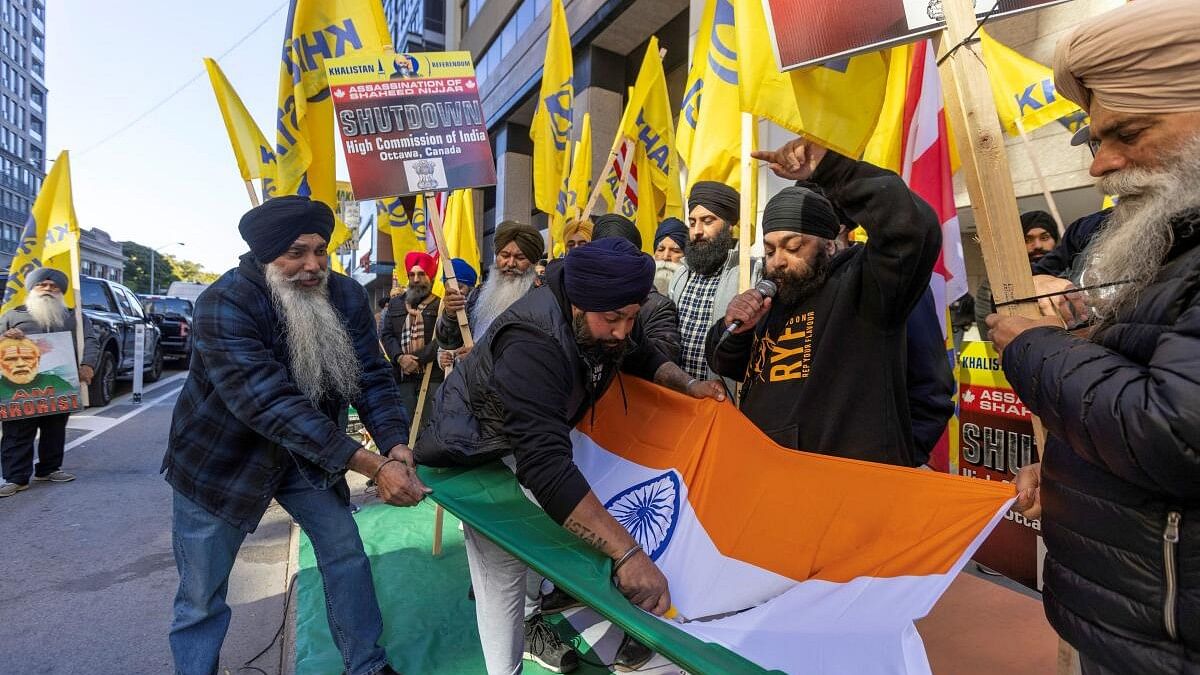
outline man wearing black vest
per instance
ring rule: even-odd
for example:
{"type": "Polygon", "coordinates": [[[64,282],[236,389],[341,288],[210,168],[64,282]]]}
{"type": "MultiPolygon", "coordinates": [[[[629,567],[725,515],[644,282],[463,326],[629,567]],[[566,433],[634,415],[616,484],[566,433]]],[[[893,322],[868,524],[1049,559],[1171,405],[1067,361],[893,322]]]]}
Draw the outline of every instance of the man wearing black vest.
{"type": "MultiPolygon", "coordinates": [[[[652,346],[632,343],[630,335],[641,304],[652,288],[655,262],[623,238],[602,238],[571,251],[563,262],[548,266],[545,286],[534,289],[497,318],[470,354],[447,378],[434,403],[433,423],[421,436],[415,451],[420,463],[431,465],[472,465],[500,457],[514,467],[518,480],[552,519],[616,561],[625,558],[616,575],[619,588],[632,602],[660,616],[671,605],[666,579],[625,529],[605,509],[574,462],[569,434],[622,370],[696,397],[723,398],[720,382],[693,380],[652,346]]],[[[465,529],[481,641],[489,675],[519,673],[525,641],[558,641],[538,617],[523,624],[522,598],[525,594],[526,566],[467,525],[465,529]]],[[[561,672],[573,669],[574,654],[552,666],[561,672]]]]}

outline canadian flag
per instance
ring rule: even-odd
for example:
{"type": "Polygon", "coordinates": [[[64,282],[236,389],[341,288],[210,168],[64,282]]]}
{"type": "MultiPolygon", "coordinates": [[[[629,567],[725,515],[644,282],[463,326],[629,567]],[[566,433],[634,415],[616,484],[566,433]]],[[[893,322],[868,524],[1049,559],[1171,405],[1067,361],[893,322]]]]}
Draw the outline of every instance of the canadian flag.
{"type": "MultiPolygon", "coordinates": [[[[948,305],[963,295],[968,289],[958,216],[955,206],[950,148],[942,90],[931,41],[925,40],[914,45],[912,69],[907,87],[903,123],[901,174],[909,187],[931,205],[938,216],[943,236],[942,251],[935,265],[930,284],[947,348],[947,357],[953,365],[955,360],[948,322],[948,305]]],[[[949,466],[950,433],[948,429],[931,454],[929,465],[936,470],[945,472],[949,466]]]]}

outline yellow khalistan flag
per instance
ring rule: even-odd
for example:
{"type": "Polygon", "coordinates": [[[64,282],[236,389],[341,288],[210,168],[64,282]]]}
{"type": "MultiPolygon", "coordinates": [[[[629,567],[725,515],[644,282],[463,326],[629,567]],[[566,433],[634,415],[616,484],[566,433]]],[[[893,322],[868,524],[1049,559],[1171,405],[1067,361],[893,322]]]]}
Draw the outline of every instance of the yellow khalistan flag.
{"type": "Polygon", "coordinates": [[[274,189],[273,184],[275,155],[267,141],[236,92],[214,60],[206,57],[204,61],[233,150],[242,180],[262,179],[263,183],[262,195],[269,197],[274,189]]]}
{"type": "Polygon", "coordinates": [[[734,9],[728,0],[707,0],[697,35],[676,137],[680,157],[687,170],[687,192],[696,181],[713,180],[740,189],[741,129],[741,112],[739,102],[739,67],[737,39],[734,24],[734,9]]]}
{"type": "Polygon", "coordinates": [[[554,246],[553,257],[558,257],[565,252],[564,231],[566,221],[580,217],[590,194],[592,167],[592,152],[590,114],[585,112],[582,122],[580,139],[575,142],[569,171],[564,175],[563,184],[558,196],[556,209],[551,223],[554,246]]]}
{"type": "Polygon", "coordinates": [[[50,267],[66,273],[73,283],[63,297],[68,307],[76,305],[72,290],[79,286],[79,272],[72,260],[71,249],[79,250],[79,228],[74,208],[68,152],[62,150],[44,181],[25,226],[20,243],[11,264],[0,315],[23,304],[26,296],[25,279],[34,270],[43,267],[50,267]]]}
{"type": "MultiPolygon", "coordinates": [[[[768,35],[762,2],[739,0],[734,6],[738,50],[741,110],[770,120],[796,133],[803,133],[820,143],[848,157],[860,157],[873,131],[884,97],[887,80],[887,65],[884,53],[869,53],[785,73],[778,72],[768,35]]],[[[718,8],[716,16],[722,17],[722,9],[718,8]]],[[[719,6],[729,0],[718,0],[719,6]]]]}
{"type": "Polygon", "coordinates": [[[615,151],[625,138],[632,139],[636,151],[642,151],[648,160],[648,173],[643,173],[639,165],[637,180],[640,195],[643,182],[649,182],[656,192],[654,209],[643,215],[644,208],[639,197],[638,214],[639,229],[653,218],[656,223],[648,232],[642,231],[644,247],[649,253],[657,221],[669,217],[683,218],[683,202],[678,175],[679,163],[674,134],[674,117],[666,87],[665,77],[657,38],[652,36],[613,146],[615,151]]]}
{"type": "Polygon", "coordinates": [[[332,209],[336,209],[334,131],[334,112],[324,64],[326,58],[342,57],[363,50],[380,50],[392,44],[380,0],[291,0],[284,36],[279,83],[276,144],[276,188],[279,195],[301,194],[326,203],[332,209]]]}
{"type": "Polygon", "coordinates": [[[556,212],[559,193],[568,168],[572,124],[573,88],[573,67],[570,37],[561,0],[551,0],[551,19],[548,34],[541,86],[530,133],[534,145],[533,156],[534,201],[537,209],[551,215],[556,212]]]}
{"type": "MultiPolygon", "coordinates": [[[[481,277],[480,252],[476,237],[474,203],[471,189],[453,190],[447,199],[443,231],[446,241],[446,248],[450,258],[460,258],[467,262],[475,271],[477,276],[481,277]]],[[[433,286],[433,293],[440,297],[444,296],[444,282],[440,269],[433,286]]],[[[439,260],[439,266],[451,265],[449,260],[439,260]]]]}
{"type": "MultiPolygon", "coordinates": [[[[376,200],[378,232],[388,234],[391,242],[391,254],[397,270],[402,269],[405,256],[412,251],[426,252],[426,248],[423,230],[419,233],[414,227],[404,208],[400,196],[376,200]]],[[[423,199],[423,195],[418,195],[418,200],[423,199]]],[[[423,204],[419,204],[417,208],[423,208],[423,204]]]]}
{"type": "Polygon", "coordinates": [[[1017,120],[1021,122],[1027,133],[1044,125],[1077,112],[1081,109],[1074,103],[1057,95],[1054,83],[1053,70],[1024,56],[992,38],[986,31],[981,28],[982,56],[987,68],[993,94],[1002,125],[1007,134],[1018,135],[1017,120]]]}

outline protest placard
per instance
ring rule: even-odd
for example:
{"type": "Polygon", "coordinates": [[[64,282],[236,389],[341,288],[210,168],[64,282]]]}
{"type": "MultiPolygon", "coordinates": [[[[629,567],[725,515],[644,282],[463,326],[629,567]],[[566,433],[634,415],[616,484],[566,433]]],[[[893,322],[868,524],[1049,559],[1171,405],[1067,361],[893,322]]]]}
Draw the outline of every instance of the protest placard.
{"type": "Polygon", "coordinates": [[[0,421],[80,411],[82,407],[75,348],[70,331],[28,336],[21,338],[0,337],[0,421]]]}
{"type": "Polygon", "coordinates": [[[360,200],[417,193],[489,186],[496,183],[495,166],[469,52],[447,52],[399,54],[381,51],[359,53],[350,57],[326,60],[338,128],[354,194],[360,200]]]}

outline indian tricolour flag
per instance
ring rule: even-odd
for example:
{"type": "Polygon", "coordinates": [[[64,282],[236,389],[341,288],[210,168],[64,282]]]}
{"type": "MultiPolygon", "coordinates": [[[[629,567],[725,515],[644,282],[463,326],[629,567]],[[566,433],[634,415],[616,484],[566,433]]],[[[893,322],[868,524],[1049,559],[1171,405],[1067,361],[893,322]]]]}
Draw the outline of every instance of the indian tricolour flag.
{"type": "MultiPolygon", "coordinates": [[[[764,668],[792,673],[929,673],[928,659],[913,621],[925,616],[1014,500],[1012,485],[793,451],[775,445],[731,405],[691,399],[630,377],[624,381],[625,397],[611,391],[597,404],[596,415],[573,432],[575,459],[603,504],[635,537],[668,578],[676,617],[668,626],[731,651],[764,668]]],[[[841,423],[862,424],[864,420],[848,414],[841,423]]]]}

